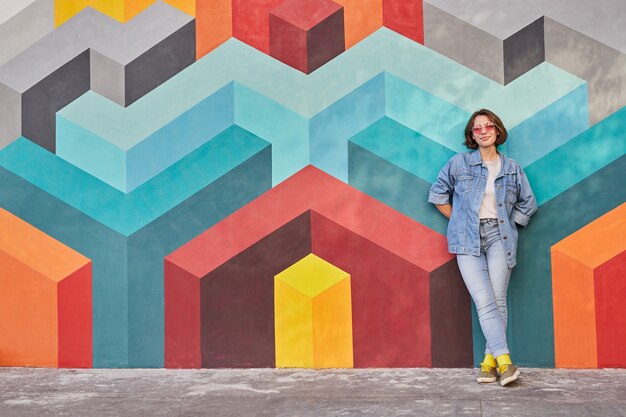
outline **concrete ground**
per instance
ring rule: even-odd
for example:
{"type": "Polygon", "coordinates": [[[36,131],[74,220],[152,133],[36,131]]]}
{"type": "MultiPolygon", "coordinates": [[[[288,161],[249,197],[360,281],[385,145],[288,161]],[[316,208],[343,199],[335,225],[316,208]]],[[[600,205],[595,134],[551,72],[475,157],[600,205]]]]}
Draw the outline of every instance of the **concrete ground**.
{"type": "Polygon", "coordinates": [[[522,378],[505,389],[497,384],[479,385],[474,382],[477,371],[472,369],[368,369],[340,370],[258,369],[234,370],[166,370],[162,369],[106,370],[73,370],[10,368],[0,368],[0,416],[314,416],[568,416],[626,416],[626,369],[600,370],[573,370],[522,368],[522,378]]]}

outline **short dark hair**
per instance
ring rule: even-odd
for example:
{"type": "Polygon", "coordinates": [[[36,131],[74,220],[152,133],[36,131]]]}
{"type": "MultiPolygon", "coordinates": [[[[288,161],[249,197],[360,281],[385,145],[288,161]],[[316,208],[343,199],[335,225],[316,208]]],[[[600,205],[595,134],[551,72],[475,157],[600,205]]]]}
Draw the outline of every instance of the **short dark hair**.
{"type": "Polygon", "coordinates": [[[487,109],[481,109],[474,112],[469,119],[466,125],[464,134],[465,138],[465,144],[467,148],[472,149],[477,149],[478,145],[474,139],[472,135],[472,128],[474,125],[474,121],[476,117],[481,115],[487,117],[495,124],[499,134],[494,145],[498,146],[506,142],[508,135],[508,133],[501,120],[496,114],[491,111],[487,109]]]}

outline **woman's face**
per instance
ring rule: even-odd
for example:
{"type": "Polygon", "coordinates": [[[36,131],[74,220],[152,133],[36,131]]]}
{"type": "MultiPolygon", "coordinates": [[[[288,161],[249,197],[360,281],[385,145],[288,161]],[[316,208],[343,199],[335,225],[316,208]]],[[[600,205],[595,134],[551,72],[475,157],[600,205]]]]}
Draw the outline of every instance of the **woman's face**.
{"type": "Polygon", "coordinates": [[[483,148],[487,148],[495,145],[496,140],[499,134],[498,130],[495,124],[486,116],[482,115],[478,115],[474,120],[472,131],[472,135],[479,147],[483,148]]]}

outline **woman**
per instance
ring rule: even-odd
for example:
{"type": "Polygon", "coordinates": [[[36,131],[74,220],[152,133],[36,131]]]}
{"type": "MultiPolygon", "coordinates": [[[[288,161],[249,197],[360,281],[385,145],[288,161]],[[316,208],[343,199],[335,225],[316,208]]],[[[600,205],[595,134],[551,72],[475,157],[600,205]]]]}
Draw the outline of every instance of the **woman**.
{"type": "Polygon", "coordinates": [[[441,170],[429,193],[429,202],[435,204],[440,212],[449,219],[447,234],[449,252],[457,255],[457,262],[466,286],[475,304],[482,331],[486,339],[486,351],[477,382],[482,383],[495,382],[499,373],[501,386],[505,386],[518,378],[519,370],[512,364],[506,338],[507,312],[507,291],[510,274],[516,262],[517,234],[516,224],[526,226],[537,208],[537,204],[525,174],[518,163],[497,151],[497,147],[506,141],[508,133],[499,117],[489,110],[481,109],[471,116],[465,128],[465,146],[475,151],[454,155],[441,170]]]}

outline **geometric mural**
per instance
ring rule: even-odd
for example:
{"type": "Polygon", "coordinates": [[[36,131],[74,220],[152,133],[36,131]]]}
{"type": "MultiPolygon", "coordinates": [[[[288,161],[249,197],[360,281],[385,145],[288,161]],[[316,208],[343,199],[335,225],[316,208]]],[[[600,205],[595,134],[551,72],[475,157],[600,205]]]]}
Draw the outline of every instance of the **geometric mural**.
{"type": "Polygon", "coordinates": [[[589,90],[589,108],[591,124],[597,123],[626,104],[626,35],[618,28],[624,23],[624,7],[621,1],[608,1],[603,3],[601,13],[597,9],[597,2],[590,0],[551,0],[533,0],[529,2],[479,0],[473,3],[474,8],[467,7],[464,3],[453,0],[426,0],[424,4],[424,45],[445,55],[502,84],[508,84],[542,62],[549,62],[587,81],[589,90]],[[484,59],[474,59],[481,54],[484,59]]]}
{"type": "Polygon", "coordinates": [[[351,287],[349,274],[337,268],[315,255],[311,253],[277,275],[274,282],[276,359],[276,367],[341,368],[353,368],[351,287]]]}
{"type": "Polygon", "coordinates": [[[51,152],[55,152],[55,113],[90,89],[122,106],[128,106],[179,71],[195,61],[195,26],[192,18],[181,12],[164,4],[156,3],[127,24],[117,22],[91,9],[87,9],[28,48],[0,68],[0,99],[3,103],[1,115],[2,127],[0,145],[5,144],[7,138],[23,135],[51,152]]]}
{"type": "Polygon", "coordinates": [[[626,203],[614,209],[552,246],[553,293],[555,336],[555,365],[561,367],[605,367],[626,366],[626,314],[622,297],[626,295],[626,211],[626,203]]]}
{"type": "Polygon", "coordinates": [[[350,282],[350,275],[311,253],[275,277],[275,313],[276,367],[294,367],[327,368],[332,367],[353,368],[352,330],[350,282]]]}
{"type": "Polygon", "coordinates": [[[0,7],[0,324],[0,365],[102,367],[452,367],[479,364],[485,341],[453,257],[446,249],[446,221],[426,199],[439,168],[455,153],[464,151],[462,131],[470,113],[488,107],[500,115],[510,134],[501,151],[521,163],[536,196],[540,209],[519,237],[518,262],[510,281],[508,340],[514,359],[522,366],[625,367],[622,300],[626,265],[623,248],[626,156],[626,7],[620,0],[607,0],[600,9],[592,0],[534,0],[527,2],[480,0],[467,4],[450,0],[79,0],[15,0],[0,7]]]}
{"type": "Polygon", "coordinates": [[[313,167],[307,167],[200,235],[165,258],[165,367],[274,367],[279,357],[276,342],[280,333],[274,327],[274,318],[280,301],[275,298],[275,279],[307,255],[313,254],[350,276],[349,296],[352,304],[351,333],[354,367],[431,366],[467,366],[471,364],[471,321],[469,300],[453,256],[447,253],[444,237],[313,167]]]}
{"type": "Polygon", "coordinates": [[[92,344],[91,261],[6,211],[0,208],[0,271],[0,335],[0,366],[92,367],[92,344]]]}

